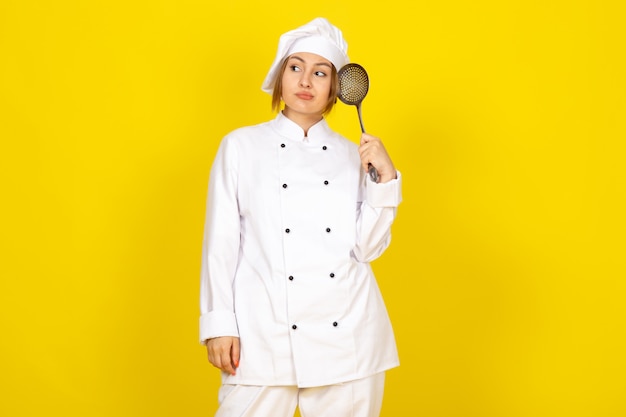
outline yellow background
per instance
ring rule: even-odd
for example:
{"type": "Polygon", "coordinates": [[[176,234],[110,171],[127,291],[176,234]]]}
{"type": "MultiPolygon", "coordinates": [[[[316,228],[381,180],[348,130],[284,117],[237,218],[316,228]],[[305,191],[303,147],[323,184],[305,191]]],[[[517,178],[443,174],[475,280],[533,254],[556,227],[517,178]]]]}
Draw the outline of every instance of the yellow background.
{"type": "MultiPolygon", "coordinates": [[[[171,0],[49,1],[0,0],[0,152],[2,211],[0,261],[0,416],[155,416],[213,415],[219,378],[197,341],[199,265],[206,189],[211,161],[222,136],[234,128],[271,119],[270,98],[259,90],[281,33],[322,15],[344,30],[352,60],[368,69],[372,87],[362,106],[366,129],[384,140],[404,178],[404,195],[389,251],[374,265],[396,330],[402,366],[389,372],[383,416],[474,417],[626,416],[626,306],[624,142],[626,135],[626,95],[624,55],[624,8],[619,0],[506,1],[496,0],[289,2],[171,0]]],[[[328,122],[355,142],[360,134],[355,108],[339,104],[328,122]]]]}

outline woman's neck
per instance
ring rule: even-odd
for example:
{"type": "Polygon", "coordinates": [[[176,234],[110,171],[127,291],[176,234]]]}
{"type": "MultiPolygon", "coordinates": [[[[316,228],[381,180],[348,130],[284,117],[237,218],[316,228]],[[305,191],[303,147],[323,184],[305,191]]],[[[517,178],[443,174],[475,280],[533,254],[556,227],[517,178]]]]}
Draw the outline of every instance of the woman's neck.
{"type": "Polygon", "coordinates": [[[283,115],[288,118],[302,128],[304,132],[304,137],[308,136],[308,132],[311,126],[316,124],[323,119],[323,115],[319,114],[307,114],[296,112],[292,110],[287,107],[282,111],[283,115]]]}

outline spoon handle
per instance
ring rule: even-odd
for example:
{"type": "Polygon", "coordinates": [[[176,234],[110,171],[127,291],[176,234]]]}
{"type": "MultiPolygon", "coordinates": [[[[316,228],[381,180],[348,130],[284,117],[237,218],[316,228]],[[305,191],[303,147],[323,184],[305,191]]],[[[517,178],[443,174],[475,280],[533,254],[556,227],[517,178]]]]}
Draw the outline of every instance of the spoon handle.
{"type": "MultiPolygon", "coordinates": [[[[373,182],[377,183],[379,178],[378,173],[374,166],[370,163],[368,165],[368,171],[370,178],[373,182]]],[[[356,104],[359,120],[362,133],[365,133],[365,129],[364,126],[362,119],[361,107],[361,103],[360,102],[356,104]]]]}

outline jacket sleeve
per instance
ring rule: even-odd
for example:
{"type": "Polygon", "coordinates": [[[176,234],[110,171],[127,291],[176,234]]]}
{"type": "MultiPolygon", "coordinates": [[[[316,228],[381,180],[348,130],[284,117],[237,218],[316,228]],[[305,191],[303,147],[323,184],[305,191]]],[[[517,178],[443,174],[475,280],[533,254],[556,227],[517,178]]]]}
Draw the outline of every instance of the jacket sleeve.
{"type": "Polygon", "coordinates": [[[238,159],[236,145],[232,137],[226,136],[220,145],[211,169],[208,192],[202,250],[200,297],[200,343],[210,338],[222,336],[239,336],[234,310],[233,283],[237,266],[240,242],[240,220],[237,195],[238,159]]]}
{"type": "Polygon", "coordinates": [[[397,179],[381,184],[371,182],[369,178],[365,180],[364,191],[359,194],[364,194],[365,198],[360,198],[357,209],[357,232],[356,243],[353,253],[357,260],[363,262],[371,262],[380,256],[390,244],[391,238],[391,226],[396,216],[398,206],[402,200],[401,186],[402,182],[401,174],[397,171],[397,179]]]}

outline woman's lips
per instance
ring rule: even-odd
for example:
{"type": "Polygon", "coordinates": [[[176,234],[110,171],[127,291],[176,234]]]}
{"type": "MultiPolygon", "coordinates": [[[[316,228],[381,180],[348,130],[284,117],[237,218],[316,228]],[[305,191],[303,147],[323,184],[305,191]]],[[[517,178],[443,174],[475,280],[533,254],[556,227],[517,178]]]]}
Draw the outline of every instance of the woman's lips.
{"type": "Polygon", "coordinates": [[[309,93],[297,93],[296,96],[301,99],[305,100],[309,100],[313,98],[313,97],[314,96],[309,93]]]}

